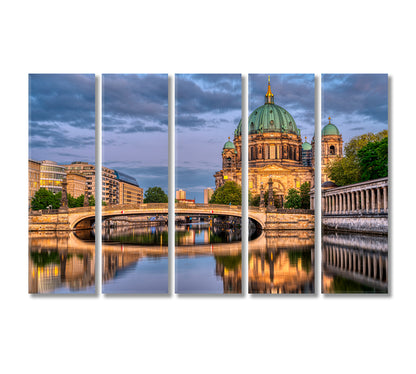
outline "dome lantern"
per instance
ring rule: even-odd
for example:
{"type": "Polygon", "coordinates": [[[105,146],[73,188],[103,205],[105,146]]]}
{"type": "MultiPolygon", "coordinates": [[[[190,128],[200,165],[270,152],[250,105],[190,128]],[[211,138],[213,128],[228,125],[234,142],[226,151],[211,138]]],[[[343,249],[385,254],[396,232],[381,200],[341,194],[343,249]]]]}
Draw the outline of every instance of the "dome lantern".
{"type": "Polygon", "coordinates": [[[274,104],[274,95],[271,91],[270,82],[270,74],[268,77],[268,90],[265,96],[265,104],[274,104]]]}

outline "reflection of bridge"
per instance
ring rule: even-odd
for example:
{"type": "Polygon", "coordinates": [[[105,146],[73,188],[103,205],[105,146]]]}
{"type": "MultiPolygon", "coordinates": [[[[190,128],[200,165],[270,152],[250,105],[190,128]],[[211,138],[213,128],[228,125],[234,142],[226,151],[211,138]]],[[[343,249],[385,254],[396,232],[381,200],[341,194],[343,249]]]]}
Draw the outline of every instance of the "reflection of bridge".
{"type": "MultiPolygon", "coordinates": [[[[87,229],[92,227],[95,220],[95,211],[94,207],[84,207],[78,208],[60,209],[52,212],[44,211],[32,212],[29,216],[29,231],[56,230],[73,230],[77,228],[87,229]]],[[[121,205],[102,206],[102,219],[120,216],[145,216],[168,215],[168,204],[125,204],[121,205]]],[[[242,211],[241,206],[220,205],[208,204],[175,204],[175,214],[180,215],[201,215],[205,216],[212,215],[242,217],[242,211]]],[[[262,228],[265,226],[266,216],[265,210],[256,210],[249,213],[249,217],[257,222],[262,228]]]]}
{"type": "Polygon", "coordinates": [[[388,243],[386,237],[378,236],[367,236],[356,234],[353,236],[332,234],[323,236],[322,259],[323,269],[325,273],[340,276],[368,286],[387,291],[388,277],[387,271],[388,269],[388,243]]]}

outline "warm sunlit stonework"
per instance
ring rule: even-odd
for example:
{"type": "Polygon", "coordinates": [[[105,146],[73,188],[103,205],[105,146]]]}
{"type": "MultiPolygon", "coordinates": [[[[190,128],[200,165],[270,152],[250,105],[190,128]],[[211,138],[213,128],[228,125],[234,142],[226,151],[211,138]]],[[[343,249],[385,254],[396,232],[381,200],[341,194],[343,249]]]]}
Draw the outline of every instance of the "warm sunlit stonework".
{"type": "MultiPolygon", "coordinates": [[[[313,188],[314,182],[314,138],[311,144],[306,141],[302,143],[301,132],[291,114],[282,107],[275,103],[274,95],[271,90],[269,79],[267,92],[265,96],[265,104],[254,110],[250,115],[248,121],[248,180],[249,190],[253,196],[260,194],[261,185],[266,191],[271,177],[273,184],[273,188],[282,203],[290,188],[299,188],[302,183],[309,182],[313,188]]],[[[214,175],[217,189],[227,181],[234,181],[241,184],[241,146],[242,122],[240,121],[234,133],[233,143],[229,139],[224,145],[222,153],[222,169],[214,175]]],[[[327,182],[328,178],[324,170],[328,164],[342,155],[342,137],[337,127],[329,122],[322,131],[322,180],[327,182]]]]}
{"type": "MultiPolygon", "coordinates": [[[[289,112],[274,102],[274,95],[271,90],[269,81],[264,104],[253,111],[250,115],[248,121],[248,159],[249,165],[248,176],[249,190],[253,196],[258,195],[262,184],[266,190],[270,177],[273,182],[273,187],[282,202],[284,197],[290,188],[299,188],[302,183],[307,182],[313,183],[313,167],[302,162],[302,143],[300,131],[297,127],[295,121],[289,112]]],[[[223,168],[214,175],[217,188],[221,186],[228,180],[234,181],[241,184],[241,146],[242,122],[241,119],[234,133],[234,140],[225,142],[222,154],[223,168]]]]}

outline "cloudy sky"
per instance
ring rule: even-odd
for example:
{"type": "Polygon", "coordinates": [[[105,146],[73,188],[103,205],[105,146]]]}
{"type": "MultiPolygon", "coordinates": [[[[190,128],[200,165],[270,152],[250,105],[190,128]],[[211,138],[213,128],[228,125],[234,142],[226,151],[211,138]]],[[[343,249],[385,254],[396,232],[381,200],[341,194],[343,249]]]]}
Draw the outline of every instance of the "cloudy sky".
{"type": "Polygon", "coordinates": [[[124,172],[136,178],[139,185],[146,191],[149,187],[158,186],[162,187],[164,191],[168,194],[168,74],[162,74],[104,74],[102,78],[102,93],[103,97],[102,112],[102,158],[104,166],[124,172]]]}
{"type": "MultiPolygon", "coordinates": [[[[305,136],[307,137],[307,141],[311,142],[314,131],[315,122],[314,115],[314,97],[315,93],[314,74],[270,74],[270,78],[271,90],[274,95],[274,103],[286,109],[292,116],[295,121],[297,126],[301,133],[302,141],[305,141],[305,136]]],[[[268,81],[268,75],[264,74],[249,74],[249,114],[257,108],[265,103],[265,95],[267,91],[268,81]]]]}
{"type": "Polygon", "coordinates": [[[95,74],[86,75],[76,74],[29,74],[29,158],[36,160],[51,160],[63,164],[78,160],[95,163],[95,74]]]}
{"type": "Polygon", "coordinates": [[[322,88],[322,127],[328,123],[328,117],[331,117],[331,123],[337,126],[341,133],[345,145],[352,137],[370,132],[376,133],[388,128],[388,76],[385,74],[323,74],[321,86],[322,88]]]}
{"type": "Polygon", "coordinates": [[[176,189],[186,190],[188,199],[194,199],[198,202],[203,202],[203,190],[208,187],[215,188],[215,181],[213,174],[217,171],[221,170],[222,164],[221,154],[223,146],[229,137],[233,139],[235,129],[241,117],[241,74],[220,74],[188,75],[178,74],[175,80],[175,92],[176,160],[176,189]]]}

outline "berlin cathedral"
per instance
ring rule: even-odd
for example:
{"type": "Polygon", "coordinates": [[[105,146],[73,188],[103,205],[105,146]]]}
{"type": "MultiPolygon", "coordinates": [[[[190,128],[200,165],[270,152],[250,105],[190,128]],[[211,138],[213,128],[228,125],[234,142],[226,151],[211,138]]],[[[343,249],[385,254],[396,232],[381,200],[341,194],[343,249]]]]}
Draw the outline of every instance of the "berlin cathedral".
{"type": "MultiPolygon", "coordinates": [[[[273,184],[273,188],[281,207],[289,189],[294,188],[299,188],[302,183],[307,182],[313,187],[314,183],[314,137],[310,144],[305,140],[302,144],[301,132],[291,114],[282,107],[274,103],[274,95],[271,90],[269,77],[267,91],[264,105],[257,108],[250,114],[248,121],[248,185],[250,193],[253,197],[259,194],[262,186],[266,191],[271,180],[273,184]]],[[[229,140],[224,144],[222,152],[222,169],[214,174],[216,187],[221,187],[226,181],[233,181],[241,185],[242,166],[241,162],[242,122],[241,119],[234,133],[233,141],[229,140]]],[[[332,161],[341,157],[343,144],[342,136],[329,117],[329,122],[322,130],[321,142],[322,146],[321,151],[321,183],[329,180],[325,170],[326,166],[332,161]]]]}

